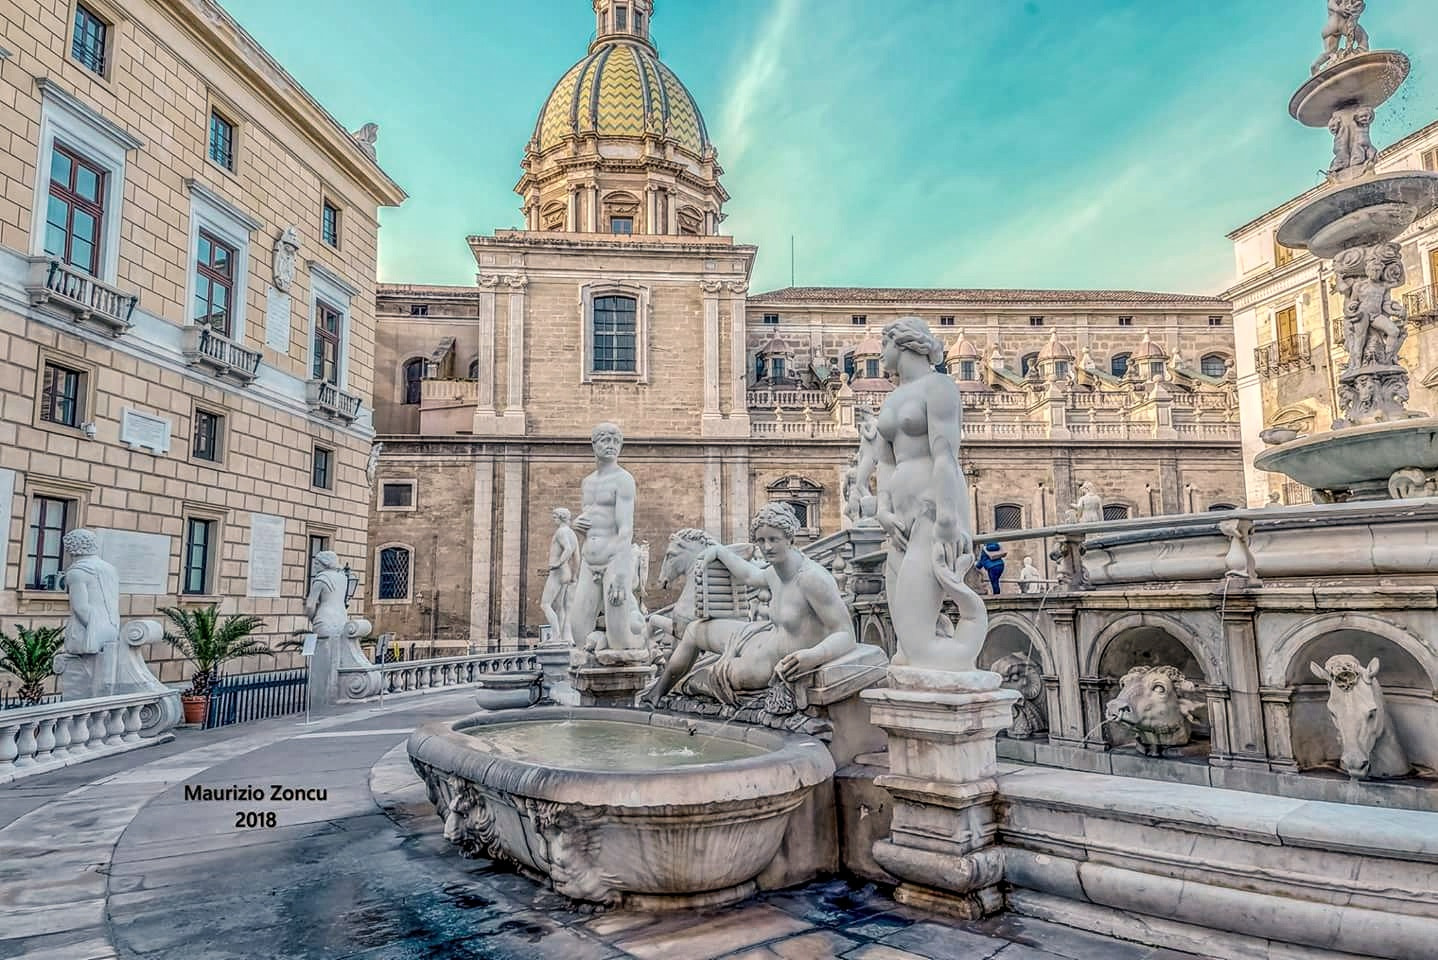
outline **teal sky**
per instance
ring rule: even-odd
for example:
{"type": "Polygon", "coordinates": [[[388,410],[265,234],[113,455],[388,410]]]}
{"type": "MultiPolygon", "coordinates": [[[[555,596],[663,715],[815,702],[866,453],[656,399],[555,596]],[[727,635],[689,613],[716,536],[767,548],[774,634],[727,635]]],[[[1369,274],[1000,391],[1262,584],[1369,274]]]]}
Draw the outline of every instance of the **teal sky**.
{"type": "MultiPolygon", "coordinates": [[[[1331,157],[1331,138],[1288,118],[1286,107],[1319,50],[1324,0],[658,0],[653,26],[662,57],[695,93],[718,149],[732,196],[724,231],[760,247],[754,291],[790,283],[789,236],[795,236],[797,282],[802,285],[1116,287],[1214,293],[1232,281],[1230,230],[1318,182],[1331,157]]],[[[589,0],[226,0],[226,8],[348,127],[380,124],[379,159],[411,199],[382,216],[380,278],[385,281],[472,283],[475,267],[464,237],[519,225],[518,164],[540,108],[555,81],[583,55],[594,25],[589,0]]],[[[1380,147],[1438,117],[1438,36],[1430,0],[1371,0],[1364,22],[1377,49],[1402,49],[1414,62],[1413,74],[1373,127],[1380,147]]]]}

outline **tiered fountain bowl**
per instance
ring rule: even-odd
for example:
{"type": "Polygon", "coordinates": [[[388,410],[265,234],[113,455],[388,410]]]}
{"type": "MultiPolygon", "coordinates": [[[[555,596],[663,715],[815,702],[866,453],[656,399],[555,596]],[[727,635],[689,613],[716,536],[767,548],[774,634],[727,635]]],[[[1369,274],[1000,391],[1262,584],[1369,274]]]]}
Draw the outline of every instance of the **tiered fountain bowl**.
{"type": "Polygon", "coordinates": [[[548,879],[558,892],[576,900],[643,909],[676,909],[736,902],[755,892],[755,879],[777,858],[791,814],[835,772],[832,757],[822,741],[749,725],[731,725],[627,709],[543,707],[481,714],[420,727],[410,738],[407,752],[446,823],[445,836],[473,853],[508,861],[525,871],[548,879]]]}

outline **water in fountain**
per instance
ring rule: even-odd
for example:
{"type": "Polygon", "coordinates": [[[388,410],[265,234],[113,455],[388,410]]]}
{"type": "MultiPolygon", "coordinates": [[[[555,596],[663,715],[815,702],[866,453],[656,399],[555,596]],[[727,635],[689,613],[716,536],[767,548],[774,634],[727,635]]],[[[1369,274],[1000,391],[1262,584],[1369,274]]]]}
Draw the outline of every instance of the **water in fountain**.
{"type": "Polygon", "coordinates": [[[557,723],[553,721],[526,721],[486,725],[467,731],[467,735],[480,742],[487,753],[509,759],[540,763],[553,768],[601,771],[647,771],[745,759],[765,754],[765,749],[739,740],[710,737],[700,745],[686,729],[613,721],[576,718],[557,723]]]}

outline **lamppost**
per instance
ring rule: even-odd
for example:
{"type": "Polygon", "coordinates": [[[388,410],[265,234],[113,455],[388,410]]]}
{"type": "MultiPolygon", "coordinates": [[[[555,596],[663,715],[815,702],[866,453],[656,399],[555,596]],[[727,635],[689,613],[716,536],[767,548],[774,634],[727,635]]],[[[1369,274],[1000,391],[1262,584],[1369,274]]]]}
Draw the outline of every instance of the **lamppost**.
{"type": "Polygon", "coordinates": [[[347,580],[347,585],[345,597],[346,607],[356,594],[359,583],[359,578],[352,570],[348,563],[342,568],[347,580]]]}

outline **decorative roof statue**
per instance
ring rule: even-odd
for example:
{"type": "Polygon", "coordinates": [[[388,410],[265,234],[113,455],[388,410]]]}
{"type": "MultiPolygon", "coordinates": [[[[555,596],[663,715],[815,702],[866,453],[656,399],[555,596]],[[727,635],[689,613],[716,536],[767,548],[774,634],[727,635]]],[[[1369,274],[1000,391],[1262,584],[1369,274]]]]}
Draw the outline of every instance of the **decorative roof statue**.
{"type": "Polygon", "coordinates": [[[351,135],[364,154],[372,161],[377,161],[376,147],[379,128],[376,123],[368,123],[351,135]]]}

